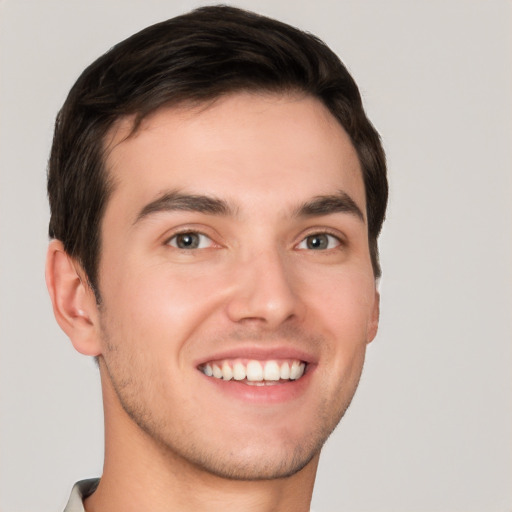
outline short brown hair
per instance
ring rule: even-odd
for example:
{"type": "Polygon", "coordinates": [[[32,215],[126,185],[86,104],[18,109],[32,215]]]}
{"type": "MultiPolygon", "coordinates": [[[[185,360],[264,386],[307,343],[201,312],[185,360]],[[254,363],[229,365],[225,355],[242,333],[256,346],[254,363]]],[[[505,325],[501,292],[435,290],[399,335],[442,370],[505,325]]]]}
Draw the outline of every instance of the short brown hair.
{"type": "Polygon", "coordinates": [[[134,131],[140,124],[141,120],[161,107],[183,103],[208,101],[229,93],[238,91],[301,92],[319,99],[342,125],[350,137],[361,163],[365,188],[370,253],[375,277],[380,276],[377,240],[385,215],[388,191],[385,156],[378,133],[365,115],[357,85],[339,58],[318,38],[281,22],[233,7],[223,6],[204,7],[149,27],[118,44],[90,65],[76,81],[57,117],[48,171],[48,190],[51,212],[49,235],[62,241],[66,252],[80,262],[99,302],[98,265],[101,246],[101,221],[112,187],[105,166],[104,150],[105,136],[116,121],[125,116],[135,115],[134,131]]]}

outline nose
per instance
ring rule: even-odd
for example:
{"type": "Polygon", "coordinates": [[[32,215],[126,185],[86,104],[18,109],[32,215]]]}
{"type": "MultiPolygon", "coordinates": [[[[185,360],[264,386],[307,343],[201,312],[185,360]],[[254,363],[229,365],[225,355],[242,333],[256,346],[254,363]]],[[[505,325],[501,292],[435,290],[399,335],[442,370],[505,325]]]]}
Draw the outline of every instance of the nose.
{"type": "Polygon", "coordinates": [[[299,283],[286,259],[276,250],[268,250],[243,259],[237,266],[233,276],[236,281],[229,299],[227,307],[227,313],[231,321],[239,323],[246,323],[259,324],[269,329],[275,328],[289,320],[301,318],[305,309],[299,293],[299,283]]]}

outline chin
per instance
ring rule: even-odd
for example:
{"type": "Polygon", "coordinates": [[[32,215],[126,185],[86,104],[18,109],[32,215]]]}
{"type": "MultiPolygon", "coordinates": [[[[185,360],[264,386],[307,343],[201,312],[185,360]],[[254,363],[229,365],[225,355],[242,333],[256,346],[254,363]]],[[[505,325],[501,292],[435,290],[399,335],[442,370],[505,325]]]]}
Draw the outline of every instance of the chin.
{"type": "Polygon", "coordinates": [[[323,417],[324,421],[317,422],[312,428],[292,428],[259,430],[255,428],[245,432],[232,432],[228,437],[218,432],[211,432],[200,440],[191,431],[186,443],[180,442],[186,439],[175,437],[166,443],[167,450],[192,466],[195,470],[199,470],[224,479],[244,481],[274,480],[291,477],[310,464],[316,465],[323,445],[336,426],[340,418],[331,417],[327,419],[323,417]],[[195,438],[197,442],[190,442],[195,438]]]}
{"type": "Polygon", "coordinates": [[[322,446],[314,449],[304,450],[304,445],[295,447],[290,454],[290,450],[281,450],[279,455],[274,449],[271,455],[268,449],[263,449],[258,452],[257,447],[252,446],[250,451],[257,455],[238,453],[231,456],[217,456],[202,454],[190,454],[186,457],[196,468],[218,477],[231,480],[246,481],[256,481],[281,479],[293,476],[304,468],[314,460],[317,460],[322,446]]]}

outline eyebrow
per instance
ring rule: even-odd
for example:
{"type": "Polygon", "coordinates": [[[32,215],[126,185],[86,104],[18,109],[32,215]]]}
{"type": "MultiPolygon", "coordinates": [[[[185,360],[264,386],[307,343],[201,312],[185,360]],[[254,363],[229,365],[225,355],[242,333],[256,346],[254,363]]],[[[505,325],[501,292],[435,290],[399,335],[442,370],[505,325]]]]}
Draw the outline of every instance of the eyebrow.
{"type": "Polygon", "coordinates": [[[304,216],[308,217],[313,216],[327,215],[341,212],[353,215],[363,222],[365,221],[363,213],[355,202],[347,193],[340,191],[339,193],[332,195],[327,195],[317,196],[302,205],[296,210],[295,215],[300,217],[304,216]]]}
{"type": "Polygon", "coordinates": [[[170,191],[163,194],[153,201],[144,206],[140,211],[135,219],[134,224],[138,223],[142,219],[152,214],[160,212],[181,211],[188,211],[208,214],[229,216],[234,214],[234,209],[224,200],[213,197],[202,195],[184,194],[177,191],[170,191]]]}
{"type": "MultiPolygon", "coordinates": [[[[177,211],[188,211],[214,215],[226,216],[235,215],[235,209],[227,201],[217,198],[203,195],[185,194],[174,191],[164,193],[141,209],[136,218],[134,224],[154,213],[177,211]]],[[[338,194],[317,196],[311,200],[299,206],[294,212],[294,216],[307,217],[326,215],[342,212],[353,215],[364,222],[364,215],[353,199],[346,192],[339,192],[338,194]]]]}

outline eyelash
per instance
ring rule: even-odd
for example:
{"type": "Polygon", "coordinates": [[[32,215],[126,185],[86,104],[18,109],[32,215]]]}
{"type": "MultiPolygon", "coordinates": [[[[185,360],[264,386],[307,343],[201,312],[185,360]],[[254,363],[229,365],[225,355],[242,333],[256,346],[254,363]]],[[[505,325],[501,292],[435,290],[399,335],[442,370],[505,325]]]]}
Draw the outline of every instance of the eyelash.
{"type": "Polygon", "coordinates": [[[209,248],[200,246],[202,242],[201,240],[208,239],[210,244],[214,244],[213,240],[207,235],[199,231],[191,230],[185,230],[174,234],[166,241],[166,245],[169,245],[177,249],[187,251],[187,250],[202,249],[209,248]],[[177,240],[180,235],[184,237],[188,235],[191,236],[195,236],[199,237],[198,245],[190,247],[179,247],[177,241],[175,246],[172,242],[173,240],[177,240]]]}
{"type": "Polygon", "coordinates": [[[321,250],[323,251],[336,249],[340,247],[345,245],[343,239],[337,234],[323,230],[325,231],[316,231],[310,232],[295,246],[301,250],[309,250],[313,251],[317,250],[321,250]],[[308,239],[315,237],[325,236],[335,240],[337,245],[334,247],[329,247],[318,249],[307,247],[300,248],[300,245],[308,243],[308,239]]]}

